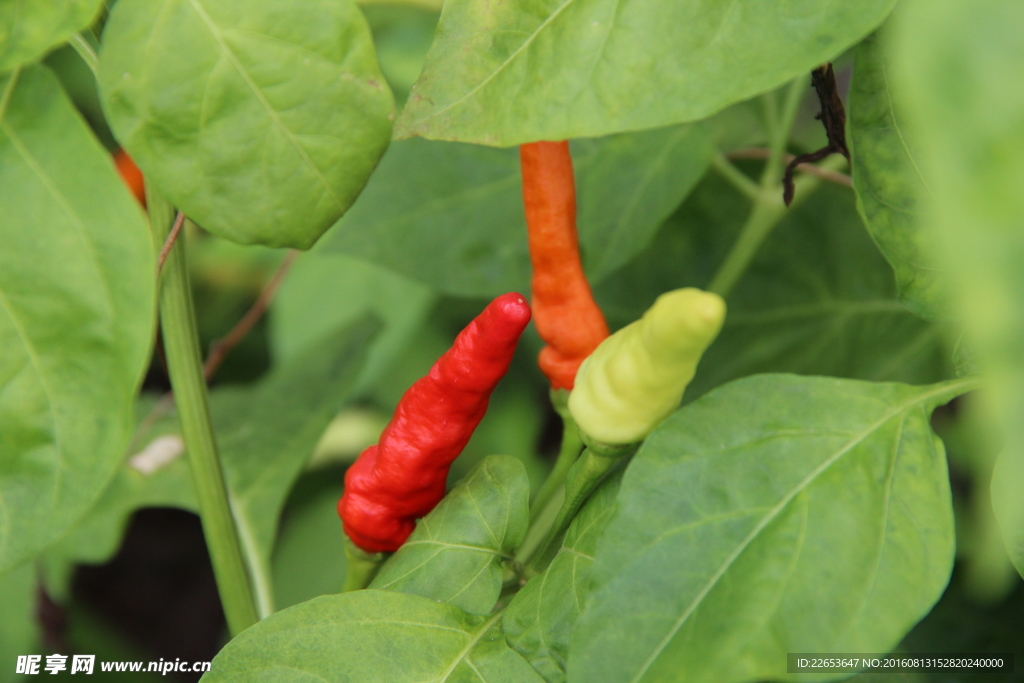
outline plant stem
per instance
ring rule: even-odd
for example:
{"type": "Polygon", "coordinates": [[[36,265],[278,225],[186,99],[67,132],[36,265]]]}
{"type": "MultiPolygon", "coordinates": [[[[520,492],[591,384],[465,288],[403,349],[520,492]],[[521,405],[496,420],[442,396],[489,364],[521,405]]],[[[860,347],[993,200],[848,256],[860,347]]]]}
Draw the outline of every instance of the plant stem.
{"type": "Polygon", "coordinates": [[[75,50],[91,71],[94,77],[98,79],[99,60],[98,56],[91,43],[80,33],[74,33],[69,40],[71,47],[75,50]]]}
{"type": "MultiPolygon", "coordinates": [[[[753,204],[749,216],[732,248],[706,288],[726,298],[756,255],[761,245],[781,219],[786,215],[787,211],[781,197],[781,190],[765,190],[753,204]]],[[[796,190],[795,198],[788,210],[794,209],[811,194],[822,182],[820,177],[808,174],[797,178],[794,183],[796,190]]],[[[823,162],[821,167],[828,170],[836,170],[846,163],[846,159],[837,154],[823,162]]]]}
{"type": "Polygon", "coordinates": [[[370,554],[364,551],[356,546],[347,536],[345,542],[345,551],[347,563],[347,576],[341,592],[347,592],[359,590],[366,588],[377,574],[385,558],[383,553],[370,554]]]}
{"type": "MultiPolygon", "coordinates": [[[[774,99],[766,100],[766,117],[770,121],[769,134],[771,138],[768,158],[761,176],[759,190],[753,200],[749,215],[730,251],[706,288],[726,298],[748,267],[765,240],[787,211],[778,188],[785,168],[786,146],[802,95],[806,87],[803,78],[797,78],[786,89],[781,115],[767,114],[774,111],[774,99]]],[[[821,182],[820,176],[806,175],[799,178],[794,182],[797,192],[791,209],[808,196],[821,182]]],[[[822,163],[823,168],[834,170],[844,163],[846,159],[833,157],[822,163]]]]}
{"type": "Polygon", "coordinates": [[[523,542],[517,550],[512,564],[522,574],[522,564],[534,556],[541,543],[544,539],[564,501],[564,487],[560,487],[542,508],[538,507],[536,519],[532,521],[523,542]]]}
{"type": "MultiPolygon", "coordinates": [[[[258,621],[256,605],[227,494],[209,414],[186,258],[184,234],[171,249],[161,275],[160,298],[160,318],[164,345],[170,377],[199,507],[203,529],[228,627],[234,636],[258,621]]],[[[174,216],[173,210],[165,200],[152,191],[147,191],[147,199],[154,238],[158,244],[164,242],[170,230],[174,216]]]]}
{"type": "Polygon", "coordinates": [[[524,555],[520,561],[527,565],[526,575],[540,572],[557,550],[557,543],[590,496],[616,465],[627,460],[621,455],[612,457],[598,454],[589,447],[571,468],[566,479],[565,496],[562,505],[542,541],[536,545],[537,551],[530,557],[524,555]]]}
{"type": "Polygon", "coordinates": [[[530,510],[530,517],[532,523],[538,516],[552,497],[561,487],[569,470],[576,461],[582,449],[583,445],[579,432],[566,404],[568,392],[552,392],[552,401],[563,422],[563,431],[560,451],[554,466],[532,502],[530,510]]]}
{"type": "Polygon", "coordinates": [[[761,183],[761,189],[771,189],[781,181],[785,166],[784,161],[787,146],[800,101],[807,87],[805,77],[799,77],[791,82],[786,90],[781,116],[770,139],[770,155],[762,174],[761,183]]]}
{"type": "Polygon", "coordinates": [[[729,160],[723,153],[717,152],[712,160],[712,165],[716,171],[732,184],[737,189],[750,199],[755,201],[759,198],[761,191],[760,185],[745,174],[733,164],[729,160]]]}

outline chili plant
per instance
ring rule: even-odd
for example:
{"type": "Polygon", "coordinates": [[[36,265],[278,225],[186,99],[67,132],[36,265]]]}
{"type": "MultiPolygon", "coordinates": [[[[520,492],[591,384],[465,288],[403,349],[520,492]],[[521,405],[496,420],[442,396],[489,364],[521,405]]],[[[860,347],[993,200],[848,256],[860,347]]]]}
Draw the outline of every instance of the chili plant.
{"type": "MultiPolygon", "coordinates": [[[[940,0],[639,1],[587,0],[284,0],[30,0],[0,3],[0,494],[0,677],[14,676],[16,657],[37,650],[77,652],[75,569],[111,559],[135,510],[164,506],[198,513],[229,634],[204,681],[803,681],[786,659],[790,653],[969,652],[975,641],[928,645],[929,621],[1006,599],[1024,570],[1024,97],[1021,5],[940,0]],[[41,600],[68,608],[68,638],[54,639],[33,617],[41,600]]],[[[853,670],[813,673],[813,681],[849,677],[853,670]]]]}

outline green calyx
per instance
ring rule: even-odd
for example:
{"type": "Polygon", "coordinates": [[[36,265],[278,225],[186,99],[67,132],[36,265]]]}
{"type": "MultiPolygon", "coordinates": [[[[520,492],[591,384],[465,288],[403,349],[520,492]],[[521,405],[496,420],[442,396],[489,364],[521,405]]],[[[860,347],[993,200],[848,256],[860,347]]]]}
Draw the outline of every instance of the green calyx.
{"type": "Polygon", "coordinates": [[[568,403],[570,411],[587,443],[604,450],[641,441],[663,419],[677,407],[703,353],[721,330],[727,306],[720,296],[693,288],[685,288],[662,294],[643,317],[607,338],[581,365],[568,403]]]}

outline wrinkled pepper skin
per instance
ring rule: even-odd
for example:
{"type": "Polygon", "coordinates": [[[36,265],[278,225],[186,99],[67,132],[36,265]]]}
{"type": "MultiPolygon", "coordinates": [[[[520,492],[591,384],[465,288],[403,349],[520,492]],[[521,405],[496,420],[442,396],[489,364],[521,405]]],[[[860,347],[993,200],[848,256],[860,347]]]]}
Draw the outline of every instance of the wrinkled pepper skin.
{"type": "Polygon", "coordinates": [[[623,328],[604,341],[584,363],[577,374],[576,385],[569,398],[569,409],[586,440],[609,445],[624,445],[642,441],[654,427],[677,407],[703,353],[720,331],[725,316],[726,304],[718,295],[691,288],[663,293],[641,319],[623,328]]]}
{"type": "Polygon", "coordinates": [[[141,171],[136,165],[129,155],[123,150],[118,150],[114,155],[115,164],[122,179],[139,203],[144,207],[146,206],[145,187],[143,175],[141,171]]]}
{"type": "Polygon", "coordinates": [[[447,477],[451,464],[461,452],[486,412],[490,395],[509,367],[519,338],[531,318],[531,308],[520,294],[510,293],[497,298],[459,334],[453,345],[434,365],[428,374],[412,385],[402,397],[389,424],[385,427],[377,444],[366,449],[346,473],[344,493],[337,506],[346,533],[356,546],[369,553],[392,552],[398,549],[414,529],[415,521],[430,512],[445,495],[447,477]]]}
{"type": "Polygon", "coordinates": [[[576,204],[573,168],[568,142],[538,142],[521,145],[520,151],[524,204],[528,230],[529,249],[533,272],[531,286],[534,317],[538,333],[547,345],[541,351],[538,364],[554,389],[572,389],[580,363],[610,334],[605,319],[594,300],[581,263],[576,223],[576,204]]]}

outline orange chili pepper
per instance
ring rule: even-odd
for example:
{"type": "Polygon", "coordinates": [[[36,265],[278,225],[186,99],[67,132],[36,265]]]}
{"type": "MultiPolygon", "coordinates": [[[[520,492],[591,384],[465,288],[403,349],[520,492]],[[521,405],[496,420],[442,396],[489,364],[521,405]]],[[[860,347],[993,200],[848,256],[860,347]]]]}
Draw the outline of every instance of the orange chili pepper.
{"type": "Polygon", "coordinates": [[[142,172],[127,153],[123,149],[119,149],[114,155],[114,158],[118,171],[126,185],[133,194],[139,203],[144,207],[146,206],[145,186],[142,172]]]}
{"type": "Polygon", "coordinates": [[[540,353],[538,364],[554,389],[572,390],[579,364],[610,334],[604,316],[594,300],[581,263],[578,243],[574,176],[568,141],[528,143],[520,146],[520,154],[524,202],[532,267],[532,307],[538,332],[547,345],[540,353]]]}

